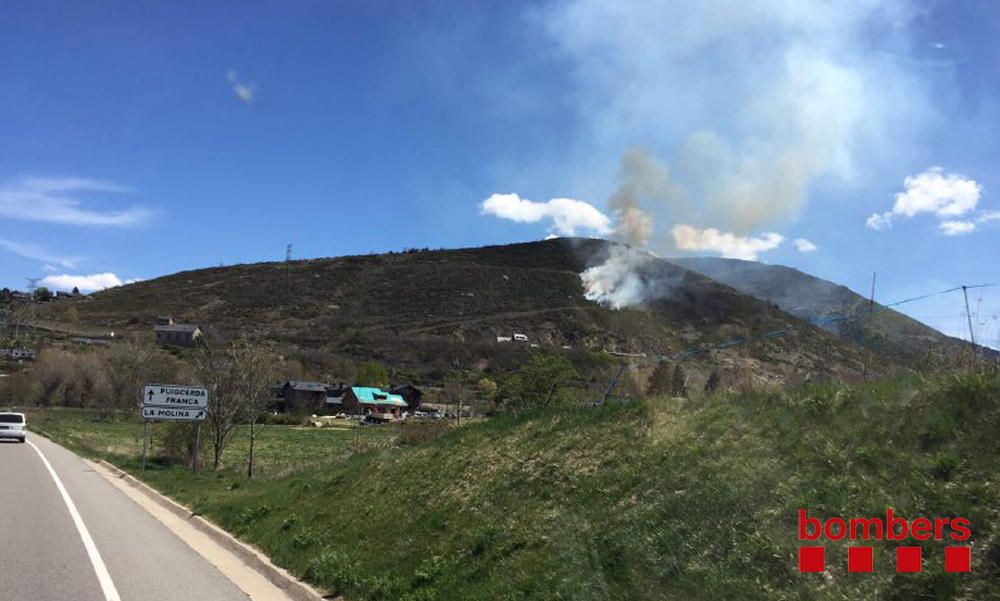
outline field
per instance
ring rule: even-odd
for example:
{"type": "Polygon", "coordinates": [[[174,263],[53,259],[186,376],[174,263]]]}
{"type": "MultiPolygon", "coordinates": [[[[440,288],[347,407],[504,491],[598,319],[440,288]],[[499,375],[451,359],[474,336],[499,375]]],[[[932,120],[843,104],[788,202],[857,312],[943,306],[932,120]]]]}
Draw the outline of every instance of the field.
{"type": "MultiPolygon", "coordinates": [[[[449,431],[415,444],[372,444],[360,453],[350,453],[350,433],[272,428],[269,477],[247,482],[234,468],[195,477],[177,467],[148,470],[145,479],[263,550],[296,574],[349,599],[594,599],[1000,599],[1000,503],[996,484],[1000,479],[1000,380],[993,374],[931,379],[910,379],[851,387],[833,386],[689,399],[654,399],[598,408],[563,407],[512,414],[449,431]],[[924,546],[924,570],[918,574],[897,574],[892,563],[894,543],[876,542],[873,574],[851,574],[846,570],[846,544],[827,542],[827,573],[801,575],[796,568],[796,513],[801,507],[818,517],[883,516],[888,506],[901,516],[965,516],[973,525],[971,574],[944,573],[942,542],[907,542],[924,546]]],[[[40,427],[61,442],[99,454],[116,454],[135,442],[135,425],[102,424],[73,412],[51,411],[40,419],[40,427]]]]}

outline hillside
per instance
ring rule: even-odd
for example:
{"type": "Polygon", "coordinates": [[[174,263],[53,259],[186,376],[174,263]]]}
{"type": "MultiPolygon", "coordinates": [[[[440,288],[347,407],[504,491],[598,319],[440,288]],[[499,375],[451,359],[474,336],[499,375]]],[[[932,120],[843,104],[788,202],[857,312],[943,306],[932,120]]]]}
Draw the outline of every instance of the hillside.
{"type": "Polygon", "coordinates": [[[823,323],[823,327],[872,351],[899,363],[926,368],[939,367],[941,357],[955,357],[968,353],[969,346],[967,342],[947,336],[924,324],[892,309],[877,304],[874,312],[868,317],[869,300],[847,288],[782,265],[771,265],[750,261],[705,257],[670,259],[673,263],[700,273],[751,296],[774,304],[793,315],[807,320],[839,315],[854,316],[854,319],[823,323]]]}
{"type": "MultiPolygon", "coordinates": [[[[764,393],[677,399],[653,399],[597,408],[571,406],[511,414],[456,429],[420,443],[383,446],[352,455],[342,450],[320,455],[293,474],[247,482],[237,460],[232,470],[193,476],[181,466],[165,467],[158,462],[141,477],[268,553],[277,563],[348,600],[685,600],[1000,599],[1000,504],[995,485],[1000,477],[1000,379],[982,374],[923,380],[913,379],[854,387],[820,386],[764,393]],[[923,548],[923,572],[897,574],[892,560],[898,542],[874,541],[874,573],[848,574],[845,542],[825,542],[827,574],[799,574],[796,565],[798,509],[820,518],[884,516],[890,506],[898,517],[964,517],[970,525],[972,558],[971,574],[945,573],[942,542],[906,540],[923,548]]],[[[117,424],[93,419],[69,429],[46,423],[46,430],[79,447],[75,432],[89,428],[96,446],[88,450],[135,471],[140,447],[133,421],[130,446],[107,448],[117,424]]],[[[261,456],[279,452],[277,442],[296,431],[272,426],[261,438],[273,442],[261,456]]]]}
{"type": "Polygon", "coordinates": [[[796,328],[787,336],[701,355],[690,360],[696,380],[712,365],[739,367],[761,379],[803,375],[845,377],[860,372],[865,352],[766,303],[663,260],[649,266],[649,277],[671,281],[671,294],[640,307],[612,311],[584,298],[579,272],[605,259],[611,243],[595,240],[559,239],[540,242],[469,249],[413,252],[232,266],[190,271],[107,290],[79,303],[80,322],[112,329],[149,332],[158,315],[170,315],[182,322],[200,324],[212,336],[226,336],[247,328],[315,358],[363,360],[374,357],[415,376],[438,377],[456,363],[487,372],[521,361],[529,348],[526,344],[497,343],[496,337],[524,333],[538,349],[568,353],[578,364],[604,366],[614,363],[604,351],[671,355],[689,349],[779,329],[796,328]]]}

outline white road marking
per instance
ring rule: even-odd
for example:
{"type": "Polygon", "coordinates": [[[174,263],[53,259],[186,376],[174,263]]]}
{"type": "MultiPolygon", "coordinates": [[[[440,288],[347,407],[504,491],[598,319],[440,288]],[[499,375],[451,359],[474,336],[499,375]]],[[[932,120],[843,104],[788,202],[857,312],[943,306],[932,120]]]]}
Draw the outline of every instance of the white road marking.
{"type": "Polygon", "coordinates": [[[102,589],[106,601],[122,601],[100,554],[89,532],[72,499],[52,466],[39,448],[32,441],[26,441],[35,450],[48,470],[58,489],[66,505],[85,547],[102,589]]]}

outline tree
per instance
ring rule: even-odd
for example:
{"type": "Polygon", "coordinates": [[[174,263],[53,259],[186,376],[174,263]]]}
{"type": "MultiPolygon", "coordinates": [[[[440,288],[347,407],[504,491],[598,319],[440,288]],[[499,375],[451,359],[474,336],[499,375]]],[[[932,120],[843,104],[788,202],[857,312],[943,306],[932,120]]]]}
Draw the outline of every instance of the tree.
{"type": "Polygon", "coordinates": [[[646,392],[648,396],[659,396],[667,394],[670,390],[670,367],[668,363],[664,361],[657,364],[652,374],[648,383],[646,392]]]}
{"type": "Polygon", "coordinates": [[[673,397],[686,397],[687,393],[686,388],[686,377],[680,364],[676,364],[672,373],[670,387],[670,392],[673,397]]]}
{"type": "Polygon", "coordinates": [[[106,418],[115,410],[138,408],[141,403],[144,386],[152,381],[154,348],[127,338],[112,345],[105,356],[107,379],[110,394],[100,400],[98,405],[101,417],[106,418]]]}
{"type": "Polygon", "coordinates": [[[384,388],[389,385],[389,375],[387,371],[381,364],[376,361],[370,361],[365,363],[359,368],[357,377],[358,384],[362,386],[384,388]]]}
{"type": "Polygon", "coordinates": [[[444,393],[448,402],[456,407],[455,411],[456,419],[460,424],[462,404],[468,402],[466,385],[463,380],[461,373],[455,372],[450,375],[444,386],[444,393]]]}
{"type": "Polygon", "coordinates": [[[206,343],[199,349],[194,361],[195,377],[199,384],[209,391],[207,422],[209,427],[213,453],[213,468],[217,470],[220,466],[223,453],[234,429],[243,419],[251,423],[251,454],[248,463],[248,475],[252,476],[253,464],[253,446],[256,434],[254,427],[266,407],[272,378],[270,356],[265,347],[252,341],[244,334],[225,348],[218,348],[206,343]]]}
{"type": "Polygon", "coordinates": [[[76,296],[80,295],[80,291],[78,287],[74,286],[72,290],[72,294],[75,296],[76,296]]]}
{"type": "Polygon", "coordinates": [[[717,370],[713,370],[706,381],[704,388],[704,391],[709,394],[716,392],[719,387],[720,383],[720,377],[717,370]]]}
{"type": "Polygon", "coordinates": [[[256,426],[270,401],[270,388],[274,375],[270,353],[267,347],[254,341],[244,333],[231,347],[231,356],[235,372],[237,394],[244,400],[247,419],[249,423],[249,443],[247,477],[253,478],[256,426]]]}
{"type": "Polygon", "coordinates": [[[43,286],[44,287],[38,287],[34,292],[34,300],[41,302],[46,302],[52,299],[52,292],[48,288],[43,286]]]}
{"type": "Polygon", "coordinates": [[[213,469],[218,469],[225,446],[245,406],[237,390],[234,365],[227,349],[219,349],[206,342],[199,350],[194,360],[195,377],[198,384],[208,391],[208,411],[206,421],[209,427],[213,452],[213,469]]]}
{"type": "Polygon", "coordinates": [[[546,406],[556,401],[564,400],[568,392],[568,384],[579,376],[572,364],[562,356],[536,353],[528,363],[522,365],[505,383],[506,394],[516,405],[531,406],[546,406]]]}

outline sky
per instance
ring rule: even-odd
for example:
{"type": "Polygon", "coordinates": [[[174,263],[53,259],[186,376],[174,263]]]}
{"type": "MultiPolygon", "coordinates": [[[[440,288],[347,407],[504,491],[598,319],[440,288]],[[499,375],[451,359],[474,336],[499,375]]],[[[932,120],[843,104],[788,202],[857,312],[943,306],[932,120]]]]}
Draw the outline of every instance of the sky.
{"type": "MultiPolygon", "coordinates": [[[[876,298],[886,303],[966,284],[1000,282],[1000,182],[994,166],[1000,126],[1000,5],[987,1],[937,2],[853,0],[646,2],[318,2],[264,3],[62,2],[13,0],[0,4],[0,286],[23,289],[30,276],[53,288],[95,289],[201,267],[283,259],[289,243],[296,259],[418,248],[449,248],[534,240],[554,235],[598,236],[626,241],[661,256],[715,255],[789,265],[867,294],[877,272],[876,298]]],[[[906,312],[950,334],[968,336],[960,292],[905,305],[906,312]]],[[[969,292],[979,339],[1000,338],[1000,287],[969,292]]]]}

